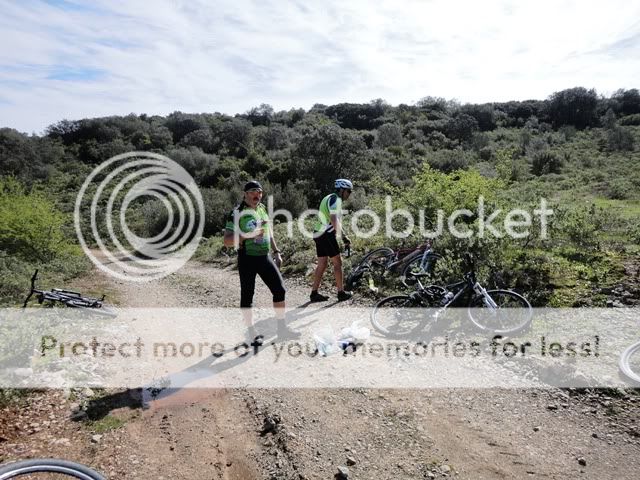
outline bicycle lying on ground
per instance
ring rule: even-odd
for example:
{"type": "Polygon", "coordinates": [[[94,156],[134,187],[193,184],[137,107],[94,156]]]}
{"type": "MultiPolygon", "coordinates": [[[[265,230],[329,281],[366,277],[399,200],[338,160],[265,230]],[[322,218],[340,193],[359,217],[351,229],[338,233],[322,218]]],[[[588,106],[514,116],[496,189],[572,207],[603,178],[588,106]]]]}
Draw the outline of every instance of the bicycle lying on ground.
{"type": "Polygon", "coordinates": [[[436,261],[443,257],[433,251],[431,242],[427,242],[414,248],[401,248],[394,250],[388,247],[381,247],[370,252],[354,267],[346,279],[345,286],[347,290],[351,290],[358,286],[364,277],[369,277],[369,287],[375,290],[375,283],[381,283],[387,272],[400,273],[401,282],[406,286],[415,278],[411,274],[420,274],[432,272],[436,261]]]}
{"type": "Polygon", "coordinates": [[[53,478],[47,475],[32,475],[35,473],[57,473],[56,478],[63,476],[85,480],[105,480],[104,476],[84,465],[66,460],[54,459],[31,459],[0,465],[0,480],[5,480],[25,476],[29,476],[29,478],[53,478]]]}
{"type": "Polygon", "coordinates": [[[640,342],[637,342],[626,349],[621,355],[619,361],[619,366],[620,372],[627,381],[629,381],[636,386],[640,386],[640,342]]]}
{"type": "Polygon", "coordinates": [[[55,288],[49,291],[37,289],[35,285],[38,273],[37,269],[31,279],[31,289],[23,304],[23,308],[26,308],[31,298],[35,293],[38,303],[42,304],[46,302],[53,304],[60,303],[69,307],[82,309],[92,313],[112,317],[118,316],[116,310],[112,307],[104,304],[105,294],[100,299],[91,297],[85,296],[77,292],[55,288]]]}
{"type": "Polygon", "coordinates": [[[405,338],[420,334],[436,334],[436,325],[442,325],[442,316],[447,309],[463,306],[467,308],[467,317],[477,331],[499,335],[511,335],[522,331],[530,325],[533,313],[530,303],[522,296],[513,291],[501,289],[487,290],[477,281],[475,270],[471,256],[466,254],[465,258],[468,268],[461,281],[444,286],[436,285],[423,285],[419,278],[427,277],[428,273],[410,273],[416,281],[416,290],[408,295],[395,295],[382,299],[375,305],[371,315],[371,321],[375,330],[387,337],[396,338],[405,338]]]}

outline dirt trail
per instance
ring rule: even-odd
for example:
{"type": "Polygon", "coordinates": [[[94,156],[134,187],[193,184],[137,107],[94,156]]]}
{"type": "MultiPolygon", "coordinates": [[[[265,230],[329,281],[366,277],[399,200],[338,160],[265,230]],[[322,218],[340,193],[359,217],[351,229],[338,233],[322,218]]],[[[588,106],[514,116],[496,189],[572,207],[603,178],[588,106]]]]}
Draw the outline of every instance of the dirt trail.
{"type": "MultiPolygon", "coordinates": [[[[154,403],[144,411],[129,403],[129,395],[113,393],[110,407],[97,419],[116,418],[122,424],[95,437],[97,423],[68,421],[71,400],[61,400],[59,392],[48,392],[20,413],[24,418],[0,423],[0,458],[10,459],[46,453],[82,461],[115,478],[194,479],[251,479],[256,478],[331,479],[342,465],[348,467],[350,479],[448,478],[490,479],[501,478],[635,478],[640,464],[638,416],[640,404],[638,395],[616,396],[603,392],[586,395],[556,390],[396,390],[350,389],[185,390],[154,403]],[[31,423],[43,425],[46,417],[50,423],[34,432],[31,423]]],[[[239,282],[236,271],[190,262],[184,269],[151,285],[117,281],[97,272],[77,284],[112,291],[122,306],[143,307],[235,306],[239,298],[239,282]]],[[[287,281],[289,306],[305,304],[309,288],[299,281],[287,281]]],[[[268,290],[258,281],[255,305],[267,307],[272,302],[268,290]]],[[[9,419],[18,412],[5,410],[2,418],[9,419]]]]}

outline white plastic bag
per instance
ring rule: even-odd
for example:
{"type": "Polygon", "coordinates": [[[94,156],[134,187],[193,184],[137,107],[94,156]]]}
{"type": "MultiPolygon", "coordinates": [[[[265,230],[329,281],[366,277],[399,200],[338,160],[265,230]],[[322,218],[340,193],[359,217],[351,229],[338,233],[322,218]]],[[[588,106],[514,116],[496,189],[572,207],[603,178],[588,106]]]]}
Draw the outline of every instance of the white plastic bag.
{"type": "Polygon", "coordinates": [[[318,330],[314,332],[313,337],[316,343],[316,347],[318,351],[321,356],[327,356],[335,353],[338,349],[334,332],[331,326],[327,325],[318,330]]]}
{"type": "Polygon", "coordinates": [[[362,342],[368,339],[370,335],[370,331],[369,328],[360,326],[360,321],[354,321],[350,327],[343,328],[340,335],[339,340],[343,340],[350,339],[354,341],[362,342]]]}

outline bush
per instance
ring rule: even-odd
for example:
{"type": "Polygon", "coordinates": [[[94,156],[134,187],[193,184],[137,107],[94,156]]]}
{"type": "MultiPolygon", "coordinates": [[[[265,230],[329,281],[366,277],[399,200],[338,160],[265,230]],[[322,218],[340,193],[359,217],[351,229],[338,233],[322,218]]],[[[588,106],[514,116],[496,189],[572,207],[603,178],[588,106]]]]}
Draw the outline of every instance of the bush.
{"type": "Polygon", "coordinates": [[[558,132],[564,137],[565,141],[569,141],[575,137],[577,132],[577,129],[572,125],[564,125],[559,128],[558,132]]]}
{"type": "Polygon", "coordinates": [[[385,124],[380,126],[377,130],[377,144],[380,148],[384,148],[392,146],[401,146],[403,139],[401,130],[399,126],[395,124],[385,124]]]}
{"type": "Polygon", "coordinates": [[[488,147],[483,147],[479,152],[479,156],[482,160],[487,161],[491,160],[493,156],[493,152],[492,148],[487,146],[488,147]]]}
{"type": "Polygon", "coordinates": [[[615,126],[613,128],[607,131],[607,143],[609,151],[633,151],[634,147],[634,138],[631,132],[626,128],[615,126]]]}
{"type": "Polygon", "coordinates": [[[640,126],[640,113],[637,113],[620,118],[619,123],[619,125],[626,126],[640,126]]]}
{"type": "Polygon", "coordinates": [[[69,221],[56,207],[52,202],[41,194],[34,192],[27,193],[22,185],[17,180],[10,178],[0,178],[0,224],[2,228],[0,232],[0,249],[24,259],[44,261],[49,261],[59,255],[66,255],[77,250],[63,234],[65,224],[69,221]]]}
{"type": "Polygon", "coordinates": [[[426,138],[427,143],[432,147],[437,150],[451,148],[453,142],[449,139],[441,132],[437,131],[433,131],[428,134],[426,138]]]}
{"type": "Polygon", "coordinates": [[[538,176],[550,173],[560,173],[562,169],[563,163],[562,159],[555,153],[548,151],[539,151],[533,154],[531,170],[533,174],[538,176]]]}
{"type": "Polygon", "coordinates": [[[447,173],[462,169],[466,169],[470,162],[469,153],[460,149],[455,150],[441,150],[434,152],[427,157],[427,161],[430,166],[437,170],[447,173]]]}
{"type": "Polygon", "coordinates": [[[499,178],[504,181],[511,182],[522,180],[526,174],[527,166],[523,159],[517,157],[514,149],[500,149],[495,153],[496,160],[495,165],[495,169],[499,178]]]}
{"type": "Polygon", "coordinates": [[[628,199],[631,195],[634,189],[630,182],[623,180],[616,181],[609,181],[607,191],[606,193],[608,198],[621,200],[628,199]]]}

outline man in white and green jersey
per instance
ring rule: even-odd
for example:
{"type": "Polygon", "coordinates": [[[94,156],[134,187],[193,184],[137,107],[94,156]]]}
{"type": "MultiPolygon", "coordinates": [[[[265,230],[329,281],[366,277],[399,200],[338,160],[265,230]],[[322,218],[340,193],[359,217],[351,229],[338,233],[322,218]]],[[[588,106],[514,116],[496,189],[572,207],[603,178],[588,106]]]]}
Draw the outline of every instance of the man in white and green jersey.
{"type": "Polygon", "coordinates": [[[234,209],[227,218],[224,237],[224,245],[230,247],[235,246],[238,250],[238,269],[240,280],[240,305],[248,331],[249,339],[258,338],[253,325],[252,308],[256,279],[256,275],[260,277],[271,291],[273,298],[273,306],[276,313],[277,323],[277,333],[279,338],[292,338],[299,336],[288,329],[285,323],[285,289],[283,279],[279,269],[282,262],[282,258],[271,229],[267,209],[261,202],[263,190],[259,182],[253,180],[246,183],[244,187],[244,198],[234,209]]]}
{"type": "Polygon", "coordinates": [[[337,179],[335,183],[336,192],[326,196],[321,200],[317,221],[314,228],[314,238],[318,260],[317,266],[314,275],[314,279],[310,298],[311,302],[325,301],[330,298],[317,292],[323,275],[328,265],[329,258],[332,261],[339,301],[343,301],[351,298],[352,294],[343,290],[343,279],[342,262],[337,237],[341,236],[345,246],[350,246],[350,239],[342,233],[341,222],[342,202],[348,199],[353,188],[352,181],[345,179],[337,179]]]}

